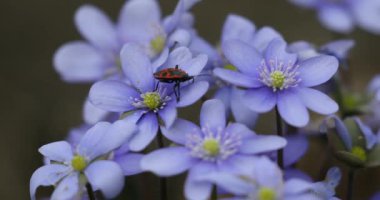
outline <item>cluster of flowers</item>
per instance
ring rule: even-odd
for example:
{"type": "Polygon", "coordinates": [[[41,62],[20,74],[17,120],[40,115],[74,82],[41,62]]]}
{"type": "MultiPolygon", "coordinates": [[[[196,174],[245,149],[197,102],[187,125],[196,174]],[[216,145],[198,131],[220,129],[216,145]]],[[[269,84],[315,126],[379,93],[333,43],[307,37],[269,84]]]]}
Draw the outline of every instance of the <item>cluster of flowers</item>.
{"type": "MultiPolygon", "coordinates": [[[[335,199],[335,187],[340,183],[341,173],[338,167],[331,167],[323,181],[315,182],[306,174],[293,166],[308,150],[308,137],[300,132],[332,132],[331,137],[337,145],[334,151],[338,158],[354,169],[380,165],[380,134],[373,134],[369,120],[367,125],[358,118],[348,118],[344,121],[332,114],[338,111],[339,105],[347,114],[359,107],[358,101],[345,100],[347,95],[340,90],[338,104],[325,93],[332,93],[340,87],[337,71],[347,68],[348,51],[354,46],[353,40],[340,40],[331,42],[319,48],[309,42],[299,41],[288,44],[279,32],[270,27],[257,28],[252,22],[241,16],[230,14],[224,23],[219,47],[215,48],[199,36],[193,27],[194,17],[188,10],[200,0],[179,0],[172,15],[161,18],[161,11],[156,0],[128,0],[122,10],[118,22],[114,23],[99,9],[90,5],[81,6],[75,16],[75,23],[85,41],[70,42],[59,48],[54,57],[54,67],[63,80],[72,83],[93,83],[83,109],[84,124],[72,130],[67,140],[44,145],[38,150],[45,158],[45,165],[35,171],[30,180],[30,195],[34,200],[38,186],[55,186],[51,199],[93,199],[92,190],[98,191],[106,198],[115,198],[124,188],[124,177],[149,171],[163,178],[189,172],[183,188],[186,199],[201,200],[210,198],[214,186],[218,189],[220,198],[269,200],[282,199],[335,199]],[[283,135],[256,134],[252,129],[259,114],[276,109],[279,133],[283,133],[280,118],[287,124],[286,130],[296,130],[283,135]],[[199,125],[184,119],[177,118],[177,109],[190,106],[199,100],[203,101],[200,113],[199,125]],[[329,117],[315,123],[322,124],[321,129],[307,130],[301,128],[311,124],[308,109],[329,117]],[[142,153],[156,138],[160,148],[146,154],[142,153]],[[163,137],[172,143],[165,148],[163,137]],[[204,97],[207,93],[214,96],[208,100],[204,97]]],[[[376,97],[370,105],[375,108],[380,99],[380,78],[376,78],[371,85],[371,93],[376,97]]],[[[369,109],[374,112],[367,115],[370,120],[375,120],[376,109],[369,109]]],[[[293,1],[299,3],[312,1],[293,1]]]]}

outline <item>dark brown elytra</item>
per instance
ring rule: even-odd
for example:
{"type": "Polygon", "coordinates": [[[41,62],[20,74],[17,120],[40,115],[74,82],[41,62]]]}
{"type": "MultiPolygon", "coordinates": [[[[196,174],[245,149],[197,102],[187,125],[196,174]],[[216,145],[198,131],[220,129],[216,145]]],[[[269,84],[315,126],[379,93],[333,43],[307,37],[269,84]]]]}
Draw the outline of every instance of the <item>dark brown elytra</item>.
{"type": "Polygon", "coordinates": [[[176,97],[177,102],[180,101],[180,84],[189,80],[192,80],[194,83],[194,76],[192,76],[188,75],[188,73],[181,69],[180,70],[178,65],[177,65],[173,68],[167,68],[154,73],[154,78],[158,80],[157,84],[156,85],[155,90],[157,90],[160,82],[169,83],[174,83],[173,89],[176,97]]]}

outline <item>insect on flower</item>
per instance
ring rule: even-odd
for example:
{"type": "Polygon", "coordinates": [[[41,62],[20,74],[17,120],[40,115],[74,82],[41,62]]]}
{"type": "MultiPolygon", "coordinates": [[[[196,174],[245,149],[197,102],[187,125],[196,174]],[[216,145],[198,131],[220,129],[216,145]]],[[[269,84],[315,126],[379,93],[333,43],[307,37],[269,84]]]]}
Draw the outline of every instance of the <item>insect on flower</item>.
{"type": "Polygon", "coordinates": [[[157,90],[160,82],[169,83],[174,83],[174,88],[173,86],[174,93],[176,97],[177,102],[180,101],[180,84],[189,80],[192,80],[192,83],[194,83],[194,76],[190,76],[188,73],[183,70],[179,69],[179,68],[178,64],[173,68],[167,68],[154,73],[154,78],[158,80],[157,84],[156,85],[155,90],[157,90]]]}

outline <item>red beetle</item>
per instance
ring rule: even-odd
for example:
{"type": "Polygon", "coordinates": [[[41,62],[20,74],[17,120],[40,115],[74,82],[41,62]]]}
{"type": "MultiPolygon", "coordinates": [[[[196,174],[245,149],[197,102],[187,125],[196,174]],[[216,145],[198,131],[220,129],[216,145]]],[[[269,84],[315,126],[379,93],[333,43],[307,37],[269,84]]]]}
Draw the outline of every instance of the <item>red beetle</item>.
{"type": "Polygon", "coordinates": [[[156,90],[158,89],[159,82],[170,83],[175,83],[173,88],[176,98],[177,102],[180,101],[180,83],[185,82],[189,80],[192,80],[194,83],[194,76],[190,76],[188,73],[183,70],[179,69],[179,66],[177,65],[176,64],[175,68],[167,68],[154,73],[154,78],[158,80],[155,91],[156,90]]]}

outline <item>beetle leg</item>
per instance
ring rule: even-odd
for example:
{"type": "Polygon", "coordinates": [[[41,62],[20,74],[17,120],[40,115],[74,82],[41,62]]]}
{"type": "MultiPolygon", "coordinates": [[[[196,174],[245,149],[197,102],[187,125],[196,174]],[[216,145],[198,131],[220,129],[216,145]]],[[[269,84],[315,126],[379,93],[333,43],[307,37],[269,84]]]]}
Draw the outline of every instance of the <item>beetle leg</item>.
{"type": "Polygon", "coordinates": [[[154,92],[155,91],[157,91],[159,85],[159,81],[157,81],[155,88],[154,92]]]}
{"type": "Polygon", "coordinates": [[[176,100],[177,102],[180,101],[180,97],[179,94],[180,96],[179,91],[179,82],[175,82],[173,89],[174,91],[175,97],[176,95],[176,100]]]}

